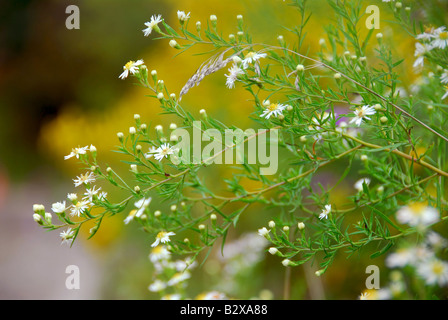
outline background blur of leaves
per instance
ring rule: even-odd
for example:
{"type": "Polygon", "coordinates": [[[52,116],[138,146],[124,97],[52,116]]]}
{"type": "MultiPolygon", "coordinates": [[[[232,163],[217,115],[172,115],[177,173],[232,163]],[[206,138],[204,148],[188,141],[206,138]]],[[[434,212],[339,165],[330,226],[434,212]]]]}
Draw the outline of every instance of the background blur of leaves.
{"type": "MultiPolygon", "coordinates": [[[[193,56],[189,53],[172,58],[177,52],[162,41],[154,41],[143,36],[143,24],[154,14],[161,14],[172,27],[177,24],[177,10],[191,12],[190,28],[199,20],[203,22],[212,14],[217,15],[220,29],[225,33],[236,33],[236,15],[241,13],[256,41],[277,44],[277,36],[282,34],[286,41],[295,41],[281,25],[291,27],[298,23],[298,16],[295,10],[281,0],[222,1],[200,0],[164,1],[144,0],[70,1],[81,9],[81,30],[69,30],[65,29],[65,8],[67,3],[55,0],[9,0],[0,3],[0,173],[9,184],[26,181],[34,171],[45,172],[49,179],[58,182],[48,203],[65,196],[72,189],[71,178],[80,171],[74,162],[66,162],[62,159],[73,147],[93,144],[98,148],[100,161],[125,173],[128,169],[126,165],[119,166],[118,156],[112,152],[117,142],[116,135],[118,131],[126,132],[133,123],[133,114],[140,114],[143,122],[163,125],[166,129],[173,119],[159,116],[160,110],[155,100],[145,97],[146,91],[118,78],[124,64],[129,60],[143,59],[150,70],[155,69],[170,91],[177,94],[205,57],[193,56]]],[[[150,238],[131,224],[124,228],[122,215],[106,220],[97,235],[83,244],[97,248],[107,265],[104,298],[157,298],[146,289],[151,280],[151,266],[148,259],[150,238]]],[[[231,90],[225,89],[224,70],[209,77],[187,94],[183,100],[184,106],[194,113],[203,108],[214,117],[225,123],[244,128],[253,126],[247,115],[253,110],[248,95],[242,88],[231,90]]],[[[382,265],[382,257],[372,261],[361,255],[350,260],[340,257],[323,279],[327,299],[355,298],[364,287],[365,267],[370,264],[382,265]]],[[[248,277],[258,280],[249,282],[247,291],[237,298],[250,298],[266,287],[272,290],[276,298],[281,298],[284,269],[278,259],[268,255],[248,277]]],[[[404,89],[416,79],[411,68],[413,62],[414,40],[392,23],[387,22],[388,9],[381,10],[381,30],[387,42],[394,43],[393,50],[406,60],[402,67],[404,89]]],[[[320,50],[319,39],[324,37],[324,26],[335,18],[328,15],[327,1],[313,0],[309,5],[313,15],[306,29],[307,33],[305,46],[311,53],[320,50]]],[[[252,216],[242,217],[232,236],[236,237],[244,231],[255,231],[266,224],[272,212],[252,212],[252,216]]],[[[215,258],[210,257],[213,268],[207,265],[195,271],[198,281],[190,288],[193,293],[211,289],[203,283],[213,283],[219,275],[215,258]]],[[[292,298],[308,298],[303,268],[294,268],[293,273],[292,298]]],[[[339,173],[337,166],[328,172],[323,184],[333,184],[339,173]]],[[[343,199],[353,186],[341,184],[334,199],[343,199]]],[[[226,178],[218,167],[211,176],[226,178]]],[[[385,8],[381,2],[372,0],[365,3],[385,8]]],[[[112,197],[121,198],[111,190],[107,190],[112,197]]],[[[435,9],[439,6],[439,1],[433,1],[435,9]]]]}

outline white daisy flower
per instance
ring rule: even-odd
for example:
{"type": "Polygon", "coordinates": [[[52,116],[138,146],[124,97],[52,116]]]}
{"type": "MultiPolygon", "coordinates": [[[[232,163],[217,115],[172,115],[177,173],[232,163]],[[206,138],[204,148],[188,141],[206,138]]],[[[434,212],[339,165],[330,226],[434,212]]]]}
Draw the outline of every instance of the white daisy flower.
{"type": "Polygon", "coordinates": [[[179,272],[173,275],[172,277],[167,283],[168,286],[173,286],[178,284],[190,278],[191,277],[190,273],[186,271],[187,272],[179,272]]]}
{"type": "Polygon", "coordinates": [[[147,28],[143,30],[144,34],[144,36],[149,36],[151,33],[153,29],[157,31],[158,27],[158,24],[163,21],[162,20],[161,15],[153,15],[150,21],[145,23],[145,25],[147,28]]]}
{"type": "Polygon", "coordinates": [[[328,219],[328,216],[331,212],[332,208],[331,204],[329,205],[325,205],[325,206],[320,215],[319,214],[319,219],[321,219],[322,221],[323,218],[328,219]]]}
{"type": "Polygon", "coordinates": [[[125,225],[126,224],[129,224],[134,218],[137,211],[137,210],[134,209],[130,211],[128,215],[124,220],[125,225]]]}
{"type": "Polygon", "coordinates": [[[87,184],[86,185],[92,182],[95,182],[96,179],[94,174],[92,173],[94,172],[87,172],[84,174],[79,175],[81,176],[77,176],[77,179],[73,179],[75,186],[75,187],[79,186],[83,184],[87,184]]]}
{"type": "Polygon", "coordinates": [[[426,244],[433,248],[437,249],[444,248],[448,246],[448,241],[437,233],[431,230],[431,231],[428,232],[426,236],[426,244]]]}
{"type": "Polygon", "coordinates": [[[107,192],[101,191],[103,192],[100,192],[97,196],[98,200],[103,201],[105,201],[107,198],[107,192]]]}
{"type": "Polygon", "coordinates": [[[355,182],[354,187],[354,188],[360,192],[363,191],[363,186],[364,182],[367,186],[370,184],[371,180],[368,178],[362,178],[355,182]]]}
{"type": "Polygon", "coordinates": [[[156,152],[157,154],[157,148],[153,146],[152,146],[147,153],[144,154],[145,158],[149,159],[149,158],[153,157],[156,152]]]}
{"type": "Polygon", "coordinates": [[[53,204],[52,205],[52,211],[57,214],[65,212],[66,208],[66,202],[64,201],[62,202],[57,202],[53,204]]]}
{"type": "Polygon", "coordinates": [[[156,247],[152,249],[150,254],[149,255],[149,260],[153,263],[155,263],[163,260],[167,260],[170,258],[171,254],[171,252],[165,247],[167,246],[156,246],[156,247]]]}
{"type": "Polygon", "coordinates": [[[423,40],[430,40],[434,38],[434,34],[436,29],[434,27],[430,26],[428,27],[426,27],[425,31],[423,33],[416,36],[416,39],[423,40]]]}
{"type": "Polygon", "coordinates": [[[446,91],[445,93],[441,98],[442,100],[446,98],[447,96],[448,98],[448,85],[445,85],[444,87],[446,91]]]}
{"type": "Polygon", "coordinates": [[[415,248],[399,248],[394,252],[388,255],[386,259],[385,258],[385,263],[388,268],[402,268],[406,266],[407,265],[411,265],[415,263],[416,259],[415,252],[415,248]]]}
{"type": "Polygon", "coordinates": [[[417,273],[425,280],[426,284],[431,285],[437,285],[444,288],[448,283],[448,263],[435,258],[433,258],[421,263],[417,267],[417,273]]]}
{"type": "Polygon", "coordinates": [[[71,214],[72,216],[76,216],[75,215],[79,217],[85,210],[89,209],[89,207],[91,204],[91,202],[87,201],[78,201],[77,203],[70,207],[71,209],[70,215],[71,214]]]}
{"type": "Polygon", "coordinates": [[[186,14],[184,11],[177,10],[177,14],[179,21],[184,22],[190,19],[190,12],[186,14]]]}
{"type": "Polygon", "coordinates": [[[285,105],[278,103],[273,103],[266,107],[266,108],[260,116],[260,117],[264,117],[267,119],[268,119],[273,115],[277,117],[277,116],[282,115],[282,113],[287,107],[287,105],[285,105]]]}
{"type": "Polygon", "coordinates": [[[148,287],[149,291],[154,292],[159,292],[163,290],[167,287],[167,284],[158,279],[157,279],[148,287]]]}
{"type": "Polygon", "coordinates": [[[268,55],[265,53],[261,53],[253,52],[254,51],[247,53],[241,63],[244,69],[248,68],[249,64],[252,64],[262,58],[264,58],[268,55]]]}
{"type": "Polygon", "coordinates": [[[426,44],[422,44],[418,42],[416,43],[415,44],[415,51],[414,55],[416,58],[416,59],[413,65],[414,68],[423,67],[424,63],[424,55],[429,52],[432,48],[430,45],[426,44]]]}
{"type": "Polygon", "coordinates": [[[70,244],[73,242],[74,232],[71,228],[68,228],[66,231],[62,231],[60,234],[60,236],[62,240],[61,245],[65,243],[70,244]]]}
{"type": "Polygon", "coordinates": [[[173,147],[171,147],[169,143],[164,143],[166,144],[162,144],[160,147],[155,150],[156,154],[154,154],[154,158],[159,161],[161,161],[164,157],[167,158],[169,154],[170,155],[174,154],[175,150],[173,147]]]}
{"type": "Polygon", "coordinates": [[[142,59],[141,59],[137,61],[130,61],[123,66],[124,71],[120,74],[119,78],[121,79],[125,79],[126,78],[131,74],[133,75],[139,71],[139,66],[143,64],[144,63],[142,59]]]}
{"type": "Polygon", "coordinates": [[[234,88],[235,86],[235,84],[234,84],[237,79],[238,76],[244,74],[244,71],[235,64],[230,68],[228,69],[229,73],[229,75],[225,75],[227,78],[226,82],[226,86],[230,89],[234,88]]]}
{"type": "Polygon", "coordinates": [[[355,115],[355,117],[349,122],[351,123],[355,122],[355,124],[359,127],[362,123],[364,119],[371,120],[368,116],[376,113],[376,110],[372,107],[368,105],[361,106],[363,107],[358,108],[354,111],[355,115]]]}
{"type": "Polygon", "coordinates": [[[446,84],[448,84],[448,70],[444,69],[444,72],[441,74],[440,79],[441,83],[446,84]]]}
{"type": "Polygon", "coordinates": [[[100,186],[97,190],[96,188],[95,190],[96,186],[91,187],[93,188],[86,189],[86,192],[84,193],[85,197],[84,196],[83,200],[88,200],[92,202],[93,201],[93,197],[98,194],[98,193],[101,189],[101,187],[100,186]]]}
{"type": "Polygon", "coordinates": [[[152,199],[153,198],[147,198],[149,199],[142,198],[134,204],[137,209],[137,211],[135,214],[136,217],[140,217],[144,212],[149,205],[152,199]]]}
{"type": "Polygon", "coordinates": [[[431,46],[437,48],[444,49],[448,47],[448,31],[447,31],[445,26],[438,28],[434,31],[434,32],[433,40],[431,42],[431,46]]]}
{"type": "Polygon", "coordinates": [[[150,246],[155,247],[161,243],[165,243],[170,242],[170,236],[174,236],[175,234],[174,232],[170,232],[162,231],[157,234],[155,242],[150,246]]]}
{"type": "Polygon", "coordinates": [[[82,154],[86,154],[86,152],[88,148],[86,145],[85,147],[79,148],[73,148],[70,154],[64,157],[65,160],[69,159],[73,157],[75,157],[79,159],[79,155],[82,154]]]}
{"type": "Polygon", "coordinates": [[[425,226],[430,225],[439,221],[440,217],[438,210],[432,207],[428,206],[424,203],[420,202],[416,202],[401,208],[396,212],[397,220],[402,224],[408,224],[413,227],[418,226],[425,226]]]}

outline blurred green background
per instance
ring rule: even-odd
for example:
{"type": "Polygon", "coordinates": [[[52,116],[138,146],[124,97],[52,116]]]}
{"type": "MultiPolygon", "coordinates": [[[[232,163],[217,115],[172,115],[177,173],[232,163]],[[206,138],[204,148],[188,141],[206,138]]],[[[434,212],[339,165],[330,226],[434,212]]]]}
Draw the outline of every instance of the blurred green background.
{"type": "MultiPolygon", "coordinates": [[[[130,60],[143,59],[150,70],[155,69],[170,91],[177,94],[204,58],[187,53],[174,58],[175,52],[166,41],[155,41],[143,35],[144,23],[154,14],[161,14],[171,26],[177,26],[177,10],[191,12],[190,29],[198,19],[203,22],[212,14],[217,15],[219,28],[226,34],[236,33],[236,15],[242,14],[255,40],[276,44],[278,35],[283,35],[286,41],[295,41],[281,25],[291,27],[298,23],[298,13],[284,1],[252,0],[236,1],[196,0],[168,1],[136,0],[70,1],[80,9],[80,30],[68,30],[65,26],[67,3],[55,0],[10,0],[0,4],[0,246],[0,298],[60,298],[157,299],[146,287],[152,282],[152,268],[148,259],[150,238],[134,225],[123,226],[124,213],[106,221],[96,236],[87,242],[82,234],[73,248],[60,247],[57,232],[44,233],[32,220],[32,204],[41,202],[50,208],[52,202],[61,201],[72,188],[71,178],[80,173],[76,162],[63,160],[73,147],[94,144],[98,149],[100,162],[113,166],[119,166],[117,155],[109,151],[115,148],[117,131],[126,132],[133,123],[133,114],[140,114],[143,121],[168,126],[172,119],[160,116],[157,102],[144,96],[147,92],[133,85],[131,80],[122,81],[118,78],[125,63],[130,60]],[[65,267],[70,264],[80,265],[82,289],[73,291],[65,289],[65,267]]],[[[326,275],[318,279],[302,268],[293,268],[291,299],[323,298],[356,299],[364,286],[366,266],[373,263],[381,265],[383,260],[368,261],[362,254],[348,261],[342,255],[326,275]]],[[[245,101],[251,96],[242,89],[228,90],[224,87],[224,71],[211,76],[189,92],[183,99],[184,107],[193,112],[205,108],[209,114],[223,122],[245,128],[252,125],[246,116],[234,117],[235,112],[252,112],[252,106],[245,101]]],[[[257,297],[262,289],[269,289],[277,300],[282,298],[284,270],[278,258],[265,254],[265,259],[240,275],[244,288],[235,299],[257,297]]],[[[324,25],[335,18],[328,14],[327,2],[314,0],[308,5],[313,15],[307,27],[306,47],[312,52],[319,50],[319,39],[324,38],[324,25]]],[[[413,62],[414,41],[406,36],[391,23],[382,19],[381,30],[388,42],[400,39],[393,49],[407,56],[402,71],[410,85],[415,77],[409,69],[413,62]]],[[[194,271],[196,279],[189,288],[192,296],[211,289],[209,285],[218,283],[223,271],[217,256],[211,256],[210,264],[194,271]]],[[[273,212],[264,212],[259,207],[260,215],[244,218],[230,236],[230,242],[250,230],[255,231],[266,224],[273,212]]],[[[343,195],[350,192],[351,185],[341,185],[339,192],[343,195]]],[[[328,176],[329,183],[337,178],[337,173],[328,176]]]]}

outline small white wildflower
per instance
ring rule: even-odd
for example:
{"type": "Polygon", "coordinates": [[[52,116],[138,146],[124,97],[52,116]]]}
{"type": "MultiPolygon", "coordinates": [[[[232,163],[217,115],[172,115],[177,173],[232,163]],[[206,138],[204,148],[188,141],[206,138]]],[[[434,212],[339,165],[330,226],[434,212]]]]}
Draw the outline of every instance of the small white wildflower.
{"type": "Polygon", "coordinates": [[[355,115],[350,122],[351,123],[355,122],[356,125],[359,126],[361,125],[364,119],[371,120],[368,116],[376,113],[375,108],[367,105],[365,105],[361,107],[356,109],[354,112],[355,115]]]}
{"type": "Polygon", "coordinates": [[[235,64],[230,68],[228,69],[229,73],[227,76],[227,74],[225,75],[227,79],[226,80],[226,84],[227,88],[231,89],[235,87],[235,81],[237,80],[238,76],[244,74],[244,71],[235,64]]]}
{"type": "Polygon", "coordinates": [[[70,244],[72,243],[74,235],[74,231],[70,228],[69,227],[66,231],[62,231],[60,234],[60,236],[62,240],[61,245],[65,243],[70,244]]]}
{"type": "Polygon", "coordinates": [[[78,216],[78,217],[83,214],[85,210],[89,209],[91,202],[82,200],[84,201],[79,201],[74,204],[74,205],[70,207],[71,212],[69,213],[73,216],[78,216]]]}
{"type": "Polygon", "coordinates": [[[446,84],[448,84],[448,70],[444,69],[444,72],[441,74],[440,79],[441,83],[446,84]]]}
{"type": "Polygon", "coordinates": [[[170,242],[170,236],[176,235],[175,234],[174,232],[170,232],[162,231],[157,234],[156,239],[152,245],[150,246],[155,247],[160,243],[165,243],[170,242]]]}
{"type": "Polygon", "coordinates": [[[417,202],[401,207],[397,212],[396,216],[398,221],[403,224],[408,224],[413,227],[420,226],[427,226],[437,222],[440,220],[440,215],[437,209],[429,206],[422,202],[417,202]]]}
{"type": "Polygon", "coordinates": [[[270,247],[272,248],[268,248],[270,249],[268,250],[270,254],[275,255],[278,251],[278,249],[274,247],[270,247]]]}
{"type": "Polygon", "coordinates": [[[265,53],[258,53],[253,51],[248,53],[247,53],[242,61],[242,65],[244,69],[248,68],[249,64],[252,64],[262,58],[264,58],[268,55],[265,53]]]}
{"type": "Polygon", "coordinates": [[[178,10],[177,13],[178,18],[181,23],[186,21],[190,19],[190,12],[186,14],[184,11],[182,11],[178,10]]]}
{"type": "Polygon", "coordinates": [[[87,172],[84,174],[79,175],[81,176],[77,176],[77,179],[73,179],[74,183],[76,187],[81,185],[84,184],[86,185],[92,182],[95,182],[96,179],[94,174],[91,172],[87,172]]]}
{"type": "Polygon", "coordinates": [[[122,79],[128,78],[129,74],[135,75],[139,70],[139,66],[143,64],[144,63],[142,59],[135,61],[130,61],[124,66],[123,67],[124,71],[120,74],[119,78],[122,79]]]}
{"type": "Polygon", "coordinates": [[[75,157],[79,159],[79,156],[82,154],[86,154],[86,152],[88,148],[86,145],[85,147],[77,148],[73,148],[70,154],[64,157],[65,160],[69,159],[73,157],[75,157]]]}
{"type": "Polygon", "coordinates": [[[166,144],[162,144],[158,149],[156,149],[154,157],[156,160],[160,161],[164,158],[167,158],[169,154],[170,155],[174,154],[175,150],[173,147],[171,147],[169,143],[164,143],[166,144]]]}
{"type": "Polygon", "coordinates": [[[158,28],[158,24],[163,21],[162,20],[161,15],[153,15],[150,20],[150,21],[145,23],[145,25],[147,28],[143,30],[144,34],[144,36],[149,36],[151,33],[153,29],[157,31],[158,28]]]}
{"type": "Polygon", "coordinates": [[[171,253],[166,247],[167,246],[157,246],[152,249],[150,254],[149,255],[149,260],[153,263],[154,263],[161,261],[170,259],[171,253]]]}
{"type": "Polygon", "coordinates": [[[320,215],[319,214],[319,219],[321,219],[322,221],[323,218],[328,219],[328,215],[331,213],[332,207],[330,203],[329,205],[325,205],[325,206],[320,215]]]}
{"type": "Polygon", "coordinates": [[[149,285],[148,289],[152,292],[159,292],[163,290],[167,287],[167,284],[158,279],[156,279],[153,283],[149,285]]]}
{"type": "Polygon", "coordinates": [[[424,55],[429,52],[432,48],[430,45],[424,44],[418,42],[416,43],[415,44],[415,51],[414,55],[416,58],[416,59],[413,65],[414,68],[422,67],[424,64],[424,55]]]}
{"type": "Polygon", "coordinates": [[[435,258],[434,258],[417,265],[417,273],[425,280],[426,284],[431,285],[437,285],[444,288],[448,283],[448,263],[435,258]]]}
{"type": "Polygon", "coordinates": [[[447,31],[445,26],[443,26],[436,29],[433,34],[433,38],[431,42],[431,46],[436,48],[443,49],[447,48],[448,46],[448,31],[447,31]]]}
{"type": "Polygon", "coordinates": [[[85,190],[87,191],[84,193],[85,197],[83,197],[83,200],[86,200],[93,201],[93,197],[96,196],[101,189],[101,187],[100,186],[97,190],[95,185],[91,188],[85,190]]]}
{"type": "Polygon", "coordinates": [[[134,204],[137,209],[137,211],[135,215],[136,217],[140,217],[145,211],[146,209],[149,205],[152,199],[152,198],[148,197],[150,198],[143,198],[134,203],[134,204]]]}
{"type": "Polygon", "coordinates": [[[191,276],[189,272],[185,271],[183,272],[179,272],[173,275],[169,281],[167,283],[168,286],[173,286],[178,284],[190,278],[191,276]]]}
{"type": "Polygon", "coordinates": [[[272,115],[277,116],[282,115],[282,112],[286,109],[287,105],[279,104],[281,103],[273,103],[266,107],[266,108],[260,116],[261,117],[265,117],[263,118],[269,119],[272,115]]]}
{"type": "Polygon", "coordinates": [[[52,211],[57,214],[62,213],[66,210],[66,202],[64,201],[62,202],[57,202],[52,204],[52,211]]]}

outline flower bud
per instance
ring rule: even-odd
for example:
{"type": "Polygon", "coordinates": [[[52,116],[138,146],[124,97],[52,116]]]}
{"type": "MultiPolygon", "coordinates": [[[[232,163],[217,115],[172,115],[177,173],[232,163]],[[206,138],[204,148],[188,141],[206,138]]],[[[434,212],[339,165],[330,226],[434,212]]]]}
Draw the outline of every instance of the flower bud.
{"type": "Polygon", "coordinates": [[[285,259],[282,261],[282,265],[286,267],[289,266],[291,261],[289,259],[285,259]]]}
{"type": "Polygon", "coordinates": [[[270,249],[268,250],[270,254],[275,255],[278,251],[278,249],[274,247],[270,247],[272,248],[268,248],[270,249]]]}
{"type": "Polygon", "coordinates": [[[302,64],[298,64],[296,67],[296,70],[302,72],[300,71],[304,71],[304,66],[302,64]]]}
{"type": "Polygon", "coordinates": [[[52,220],[52,214],[48,212],[46,212],[45,215],[45,221],[49,224],[51,224],[52,220]]]}
{"type": "Polygon", "coordinates": [[[173,48],[177,49],[181,49],[181,46],[176,42],[177,41],[173,39],[169,41],[169,45],[173,48]]]}
{"type": "Polygon", "coordinates": [[[299,222],[298,225],[298,229],[302,231],[303,229],[304,231],[305,226],[306,225],[302,222],[299,222]]]}
{"type": "Polygon", "coordinates": [[[33,218],[35,222],[36,222],[40,225],[44,224],[43,223],[41,216],[39,214],[35,213],[34,215],[33,213],[33,218]]]}
{"type": "Polygon", "coordinates": [[[276,225],[274,221],[269,221],[268,225],[270,229],[271,227],[271,229],[275,228],[275,224],[276,225]]]}
{"type": "Polygon", "coordinates": [[[157,217],[161,216],[161,211],[160,210],[156,210],[154,213],[154,215],[157,219],[157,217]]]}

